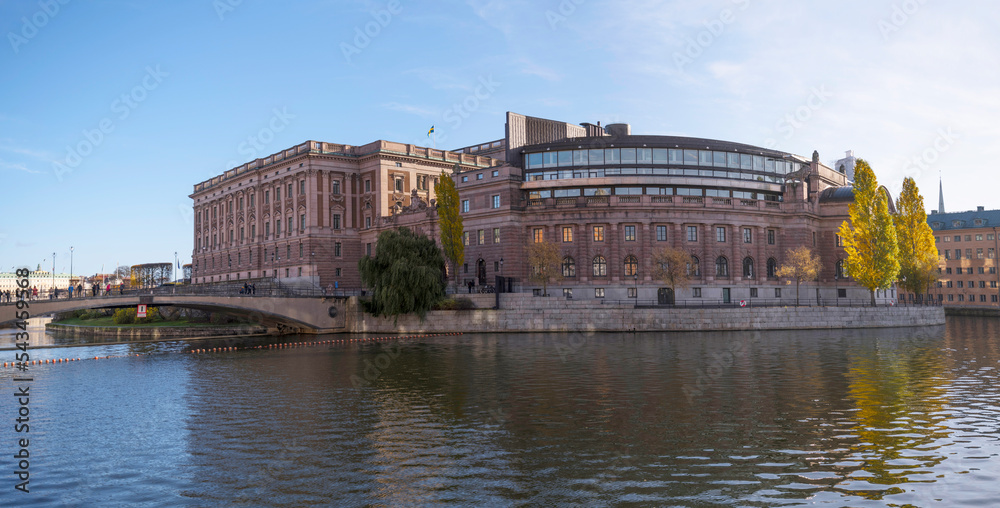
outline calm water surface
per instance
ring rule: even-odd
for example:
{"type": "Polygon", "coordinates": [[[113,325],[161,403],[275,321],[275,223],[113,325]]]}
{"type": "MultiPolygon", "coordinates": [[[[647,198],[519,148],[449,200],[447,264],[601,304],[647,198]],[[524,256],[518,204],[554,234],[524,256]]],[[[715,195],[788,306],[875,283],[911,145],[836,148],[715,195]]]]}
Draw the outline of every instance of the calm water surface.
{"type": "MultiPolygon", "coordinates": [[[[34,358],[90,357],[87,361],[33,367],[31,389],[31,493],[13,491],[15,399],[0,396],[1,506],[126,506],[486,505],[829,506],[1000,506],[999,320],[949,317],[948,326],[897,330],[751,333],[470,335],[204,354],[187,354],[207,341],[36,349],[34,358]],[[92,361],[93,356],[142,355],[92,361]]],[[[221,344],[242,346],[344,338],[327,336],[272,339],[245,338],[221,344]]],[[[9,388],[12,368],[0,372],[9,388]]],[[[7,362],[14,352],[0,351],[7,362]]]]}

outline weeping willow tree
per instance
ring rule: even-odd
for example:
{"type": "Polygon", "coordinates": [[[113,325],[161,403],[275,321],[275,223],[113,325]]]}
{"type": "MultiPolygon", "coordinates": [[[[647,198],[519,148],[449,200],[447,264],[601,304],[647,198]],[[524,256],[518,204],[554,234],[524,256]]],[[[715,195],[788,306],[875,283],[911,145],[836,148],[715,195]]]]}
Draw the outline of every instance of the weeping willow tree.
{"type": "Polygon", "coordinates": [[[358,262],[362,283],[373,291],[366,309],[373,315],[397,318],[401,315],[415,313],[423,320],[428,310],[445,297],[445,259],[434,241],[426,236],[418,235],[406,228],[385,231],[379,234],[374,257],[366,256],[358,262]]]}

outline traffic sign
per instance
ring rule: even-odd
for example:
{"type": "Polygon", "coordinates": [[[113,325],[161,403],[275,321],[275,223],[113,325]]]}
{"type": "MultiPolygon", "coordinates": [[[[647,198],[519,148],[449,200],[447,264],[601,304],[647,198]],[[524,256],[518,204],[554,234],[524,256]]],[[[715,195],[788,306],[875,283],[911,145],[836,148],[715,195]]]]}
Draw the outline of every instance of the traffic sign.
{"type": "Polygon", "coordinates": [[[137,307],[137,317],[139,318],[143,318],[147,317],[147,312],[146,307],[148,307],[144,304],[139,304],[137,307]]]}
{"type": "Polygon", "coordinates": [[[746,307],[747,303],[745,300],[741,300],[740,302],[740,306],[742,307],[746,307]]]}

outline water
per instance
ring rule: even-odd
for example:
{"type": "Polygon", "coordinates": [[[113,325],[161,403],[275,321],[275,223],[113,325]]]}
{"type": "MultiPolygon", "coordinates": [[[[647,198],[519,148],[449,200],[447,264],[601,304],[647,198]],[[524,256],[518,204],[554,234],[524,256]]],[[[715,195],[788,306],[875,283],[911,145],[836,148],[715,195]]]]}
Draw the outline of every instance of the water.
{"type": "MultiPolygon", "coordinates": [[[[91,359],[32,368],[30,494],[13,491],[14,399],[0,396],[1,506],[118,506],[491,505],[830,506],[998,506],[1000,320],[950,317],[947,327],[893,330],[738,333],[473,335],[198,354],[187,353],[209,341],[37,349],[35,358],[81,357],[91,359]]],[[[224,345],[254,346],[343,336],[244,339],[224,345]]],[[[0,373],[10,387],[11,368],[0,373]]],[[[0,351],[6,361],[14,352],[0,351]]]]}

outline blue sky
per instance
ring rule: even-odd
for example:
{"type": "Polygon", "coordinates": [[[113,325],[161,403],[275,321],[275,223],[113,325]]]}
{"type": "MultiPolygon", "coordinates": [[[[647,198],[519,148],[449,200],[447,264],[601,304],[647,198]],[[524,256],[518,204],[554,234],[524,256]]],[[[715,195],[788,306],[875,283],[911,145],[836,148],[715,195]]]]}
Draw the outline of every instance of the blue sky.
{"type": "Polygon", "coordinates": [[[578,0],[296,1],[218,0],[156,2],[96,0],[0,1],[0,168],[6,213],[0,228],[0,271],[18,265],[51,267],[52,252],[57,252],[56,271],[69,271],[69,248],[74,247],[74,273],[90,274],[122,264],[172,261],[175,250],[186,263],[192,251],[191,186],[232,167],[311,139],[356,145],[382,139],[428,145],[427,128],[436,125],[438,147],[451,148],[502,138],[505,111],[574,122],[631,122],[633,133],[691,135],[767,146],[809,157],[814,149],[828,165],[851,149],[871,163],[881,183],[897,194],[904,176],[915,177],[930,209],[936,208],[938,176],[943,176],[948,211],[1000,207],[994,161],[1000,160],[1000,12],[990,1],[882,0],[823,2],[737,0],[619,1],[578,0]]]}

